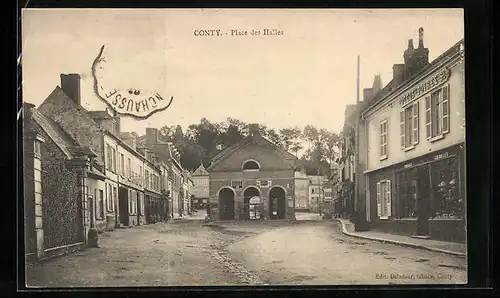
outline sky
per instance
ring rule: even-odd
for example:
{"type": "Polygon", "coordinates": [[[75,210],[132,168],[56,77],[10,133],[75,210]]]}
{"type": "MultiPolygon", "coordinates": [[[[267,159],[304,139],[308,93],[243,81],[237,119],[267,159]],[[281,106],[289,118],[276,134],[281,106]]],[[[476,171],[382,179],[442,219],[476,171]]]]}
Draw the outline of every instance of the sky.
{"type": "Polygon", "coordinates": [[[308,10],[290,9],[250,10],[202,9],[25,9],[22,13],[22,42],[23,100],[38,105],[59,85],[61,73],[81,73],[82,106],[90,110],[105,110],[106,104],[94,94],[91,66],[102,45],[106,45],[107,54],[113,62],[108,69],[127,86],[156,91],[165,98],[175,97],[170,107],[143,120],[122,117],[121,131],[135,131],[142,135],[147,127],[161,127],[165,125],[181,125],[185,130],[188,125],[198,123],[202,117],[218,122],[230,117],[250,123],[262,123],[271,128],[312,125],[339,133],[344,121],[345,105],[356,103],[357,55],[360,55],[360,97],[362,88],[371,87],[375,75],[380,74],[384,85],[392,79],[392,65],[403,62],[403,53],[412,38],[418,46],[418,28],[424,27],[424,44],[428,48],[430,62],[464,37],[463,9],[393,9],[387,10],[335,9],[308,10]],[[221,36],[195,36],[195,30],[213,29],[220,30],[221,36]],[[264,29],[277,29],[282,35],[262,35],[264,29]],[[247,36],[231,36],[231,30],[247,31],[247,36]],[[261,31],[261,36],[250,35],[252,30],[261,31]]]}

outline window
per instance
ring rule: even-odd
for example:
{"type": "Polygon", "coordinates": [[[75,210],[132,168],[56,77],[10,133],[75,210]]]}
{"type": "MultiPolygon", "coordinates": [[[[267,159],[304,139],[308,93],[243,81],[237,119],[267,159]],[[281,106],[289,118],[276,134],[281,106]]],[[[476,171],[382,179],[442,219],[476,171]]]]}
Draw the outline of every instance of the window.
{"type": "Polygon", "coordinates": [[[113,212],[113,201],[112,190],[112,186],[109,184],[107,184],[107,210],[111,212],[112,210],[113,212]]]}
{"type": "Polygon", "coordinates": [[[449,85],[448,85],[434,92],[429,96],[425,97],[426,119],[426,133],[427,139],[440,138],[445,134],[449,132],[449,85]]]}
{"type": "Polygon", "coordinates": [[[314,189],[312,189],[312,194],[314,194],[314,189]]]}
{"type": "Polygon", "coordinates": [[[117,162],[116,161],[116,150],[113,148],[111,148],[111,170],[116,173],[117,162]]]}
{"type": "Polygon", "coordinates": [[[95,194],[96,200],[96,217],[99,219],[103,219],[104,217],[104,197],[103,190],[99,189],[100,190],[96,190],[96,196],[95,194]]]}
{"type": "Polygon", "coordinates": [[[388,119],[384,120],[380,123],[380,150],[381,148],[380,154],[380,158],[382,159],[387,158],[387,144],[388,128],[388,124],[387,120],[388,119]]]}
{"type": "Polygon", "coordinates": [[[400,121],[401,149],[410,149],[414,147],[419,141],[419,102],[416,102],[405,108],[400,112],[400,121]]]}
{"type": "Polygon", "coordinates": [[[107,143],[106,150],[106,170],[112,170],[112,153],[111,146],[108,144],[107,143]]]}
{"type": "Polygon", "coordinates": [[[35,156],[40,156],[41,154],[40,144],[41,142],[37,140],[34,143],[34,152],[35,156]]]}
{"type": "Polygon", "coordinates": [[[377,214],[380,219],[387,219],[391,214],[391,181],[389,180],[383,180],[377,183],[377,214]]]}
{"type": "Polygon", "coordinates": [[[145,187],[148,188],[149,188],[149,171],[147,170],[145,170],[145,187]]]}
{"type": "Polygon", "coordinates": [[[142,193],[138,193],[139,199],[139,204],[138,209],[139,215],[145,215],[143,214],[144,198],[142,193]]]}
{"type": "Polygon", "coordinates": [[[132,177],[131,166],[131,160],[129,157],[127,160],[127,175],[128,177],[132,177]]]}
{"type": "Polygon", "coordinates": [[[125,176],[125,162],[124,155],[122,152],[120,155],[120,172],[122,176],[125,176]]]}
{"type": "Polygon", "coordinates": [[[241,189],[243,188],[242,183],[242,181],[231,181],[231,187],[234,189],[241,189]]]}
{"type": "Polygon", "coordinates": [[[143,175],[142,166],[139,166],[139,179],[140,183],[139,181],[140,186],[142,186],[142,181],[143,177],[142,179],[143,175]]]}
{"type": "Polygon", "coordinates": [[[251,161],[246,161],[243,166],[243,170],[258,170],[260,168],[258,163],[256,161],[250,160],[251,161]]]}
{"type": "Polygon", "coordinates": [[[117,201],[118,192],[116,187],[113,187],[113,201],[112,205],[113,211],[117,212],[115,211],[117,211],[116,208],[115,201],[117,201]]]}

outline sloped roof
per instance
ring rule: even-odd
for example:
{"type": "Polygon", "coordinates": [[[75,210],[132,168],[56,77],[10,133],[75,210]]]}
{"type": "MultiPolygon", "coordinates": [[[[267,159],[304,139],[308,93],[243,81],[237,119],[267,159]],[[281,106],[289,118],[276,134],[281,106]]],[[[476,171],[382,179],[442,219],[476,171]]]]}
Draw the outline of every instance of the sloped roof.
{"type": "Polygon", "coordinates": [[[37,123],[50,138],[60,149],[68,158],[72,158],[75,154],[74,147],[78,147],[78,145],[74,139],[73,139],[65,132],[62,129],[56,122],[49,118],[45,116],[35,108],[31,108],[33,120],[37,123]]]}
{"type": "Polygon", "coordinates": [[[203,165],[203,163],[201,163],[199,167],[193,172],[193,176],[202,176],[210,174],[208,172],[203,165]]]}
{"type": "Polygon", "coordinates": [[[369,104],[363,107],[360,112],[363,114],[369,110],[374,106],[389,96],[389,95],[394,93],[401,89],[400,87],[404,86],[423,74],[427,72],[441,62],[445,60],[445,58],[460,51],[461,45],[464,41],[463,37],[462,39],[439,56],[419,71],[413,75],[406,79],[401,83],[397,85],[394,80],[389,83],[379,92],[375,95],[373,99],[369,101],[369,104]]]}
{"type": "Polygon", "coordinates": [[[94,119],[112,119],[113,117],[105,110],[99,110],[95,111],[90,111],[88,112],[90,116],[94,119]]]}
{"type": "Polygon", "coordinates": [[[259,134],[257,135],[249,135],[233,145],[227,148],[214,157],[211,164],[207,169],[209,172],[216,165],[221,161],[245,145],[251,142],[263,141],[269,144],[276,149],[278,153],[279,153],[287,160],[297,160],[297,157],[290,153],[284,150],[268,139],[259,134]]]}

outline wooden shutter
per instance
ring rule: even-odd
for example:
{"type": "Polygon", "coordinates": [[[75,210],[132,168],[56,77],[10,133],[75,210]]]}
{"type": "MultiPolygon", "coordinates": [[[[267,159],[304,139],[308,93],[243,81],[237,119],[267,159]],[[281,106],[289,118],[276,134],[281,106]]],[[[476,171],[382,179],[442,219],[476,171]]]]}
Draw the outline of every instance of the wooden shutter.
{"type": "Polygon", "coordinates": [[[385,202],[387,205],[387,214],[384,215],[389,216],[391,216],[391,210],[392,206],[391,199],[391,182],[392,181],[388,180],[386,182],[386,202],[385,202]]]}
{"type": "Polygon", "coordinates": [[[377,215],[380,219],[381,215],[381,183],[379,182],[377,182],[377,198],[376,196],[377,204],[377,215]]]}
{"type": "Polygon", "coordinates": [[[413,132],[412,140],[414,145],[418,144],[419,142],[419,103],[418,101],[413,104],[412,112],[413,129],[412,134],[413,132]]]}
{"type": "Polygon", "coordinates": [[[385,155],[384,148],[384,122],[381,122],[380,125],[380,156],[384,156],[385,155]]]}
{"type": "Polygon", "coordinates": [[[429,139],[432,137],[432,123],[431,104],[431,96],[427,96],[425,99],[425,112],[426,134],[426,138],[429,139]]]}
{"type": "Polygon", "coordinates": [[[405,111],[403,108],[400,112],[400,132],[401,144],[401,148],[405,149],[405,111]]]}
{"type": "Polygon", "coordinates": [[[442,119],[441,117],[442,125],[442,132],[443,134],[448,133],[450,128],[449,125],[449,85],[443,87],[442,92],[442,119]]]}

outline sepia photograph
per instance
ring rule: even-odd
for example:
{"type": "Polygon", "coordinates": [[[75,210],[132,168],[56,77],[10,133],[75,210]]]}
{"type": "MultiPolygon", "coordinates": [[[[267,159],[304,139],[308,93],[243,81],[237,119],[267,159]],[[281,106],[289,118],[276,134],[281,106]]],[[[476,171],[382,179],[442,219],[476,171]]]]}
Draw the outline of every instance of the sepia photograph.
{"type": "Polygon", "coordinates": [[[452,285],[468,283],[466,197],[464,9],[70,9],[24,8],[21,17],[22,108],[17,118],[22,118],[23,196],[18,198],[24,218],[19,256],[25,267],[25,286],[29,289],[69,288],[202,286],[363,285],[452,285]]]}

